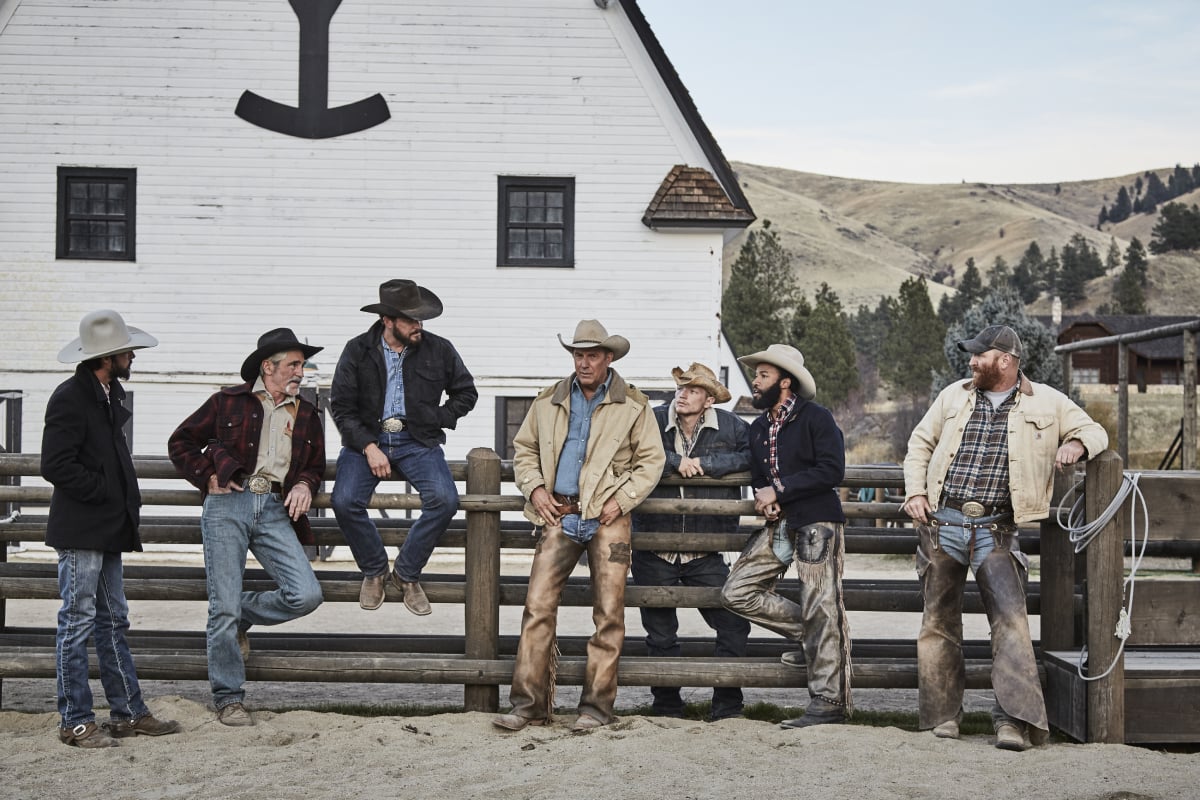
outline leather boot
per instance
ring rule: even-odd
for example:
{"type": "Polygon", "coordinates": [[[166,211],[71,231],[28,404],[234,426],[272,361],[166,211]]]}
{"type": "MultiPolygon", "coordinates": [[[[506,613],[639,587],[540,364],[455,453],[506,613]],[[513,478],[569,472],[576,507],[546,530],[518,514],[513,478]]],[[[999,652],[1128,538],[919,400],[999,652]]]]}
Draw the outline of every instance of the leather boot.
{"type": "Polygon", "coordinates": [[[918,570],[922,585],[924,608],[917,646],[919,697],[919,729],[928,730],[957,719],[961,711],[965,684],[965,667],[962,649],[963,628],[962,621],[963,595],[968,567],[958,562],[936,546],[938,534],[936,527],[921,525],[918,529],[920,543],[917,554],[918,570]]]}
{"type": "Polygon", "coordinates": [[[1022,721],[1042,731],[1048,731],[1048,721],[1028,624],[1026,605],[1025,571],[1011,551],[996,550],[987,556],[975,573],[991,629],[992,651],[991,680],[997,703],[1008,717],[1022,721]]]}
{"type": "Polygon", "coordinates": [[[584,548],[564,535],[560,526],[546,526],[537,544],[531,570],[510,694],[513,714],[526,719],[552,722],[557,663],[556,622],[561,593],[584,548]]]}

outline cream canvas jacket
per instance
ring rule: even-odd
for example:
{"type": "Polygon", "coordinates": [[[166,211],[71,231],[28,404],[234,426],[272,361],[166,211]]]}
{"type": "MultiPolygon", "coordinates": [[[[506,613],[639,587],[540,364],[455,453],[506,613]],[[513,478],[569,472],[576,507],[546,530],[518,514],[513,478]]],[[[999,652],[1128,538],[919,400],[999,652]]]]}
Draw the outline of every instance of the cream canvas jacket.
{"type": "MultiPolygon", "coordinates": [[[[583,519],[597,519],[608,498],[614,495],[623,513],[627,514],[647,497],[662,475],[665,457],[656,420],[646,395],[629,385],[614,370],[608,392],[594,412],[586,454],[580,477],[580,503],[583,519]]],[[[541,485],[552,492],[559,457],[567,435],[572,376],[546,389],[536,398],[514,440],[514,468],[516,484],[526,499],[525,516],[537,526],[547,524],[528,501],[533,491],[541,485]]]]}
{"type": "MultiPolygon", "coordinates": [[[[1022,374],[1016,402],[1008,417],[1009,480],[1015,523],[1021,524],[1047,518],[1053,488],[1054,464],[1057,448],[1073,438],[1082,444],[1089,459],[1104,451],[1109,443],[1106,431],[1064,394],[1047,385],[1031,382],[1022,374]]],[[[973,411],[977,395],[973,380],[951,384],[941,392],[911,435],[904,464],[906,498],[925,494],[932,508],[936,509],[950,465],[961,444],[966,424],[973,411]]]]}

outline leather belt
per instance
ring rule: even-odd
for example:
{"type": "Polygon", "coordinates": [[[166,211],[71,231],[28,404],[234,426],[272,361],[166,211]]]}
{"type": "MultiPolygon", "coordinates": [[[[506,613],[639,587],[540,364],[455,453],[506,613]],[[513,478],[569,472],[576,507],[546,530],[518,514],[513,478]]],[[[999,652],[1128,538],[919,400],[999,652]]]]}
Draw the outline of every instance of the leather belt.
{"type": "Polygon", "coordinates": [[[392,417],[392,418],[384,419],[381,424],[381,427],[384,432],[393,433],[404,431],[406,427],[406,419],[392,417]]]}
{"type": "Polygon", "coordinates": [[[956,498],[942,497],[942,506],[962,512],[964,516],[971,518],[994,517],[1012,513],[1012,505],[996,505],[988,506],[972,500],[961,500],[956,498]]]}
{"type": "Polygon", "coordinates": [[[554,501],[565,508],[560,508],[561,515],[574,514],[580,514],[580,499],[578,495],[563,495],[553,491],[552,496],[554,501]]]}
{"type": "Polygon", "coordinates": [[[269,493],[282,494],[282,487],[280,482],[276,481],[271,481],[267,477],[260,474],[256,474],[249,477],[246,481],[246,488],[253,493],[258,494],[265,494],[269,493]]]}

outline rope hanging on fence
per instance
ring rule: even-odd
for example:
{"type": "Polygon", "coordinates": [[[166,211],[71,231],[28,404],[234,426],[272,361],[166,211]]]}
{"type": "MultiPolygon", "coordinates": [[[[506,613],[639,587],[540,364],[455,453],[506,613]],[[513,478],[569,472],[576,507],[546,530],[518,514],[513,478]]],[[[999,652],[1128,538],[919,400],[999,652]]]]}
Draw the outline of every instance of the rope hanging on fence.
{"type": "Polygon", "coordinates": [[[1121,641],[1112,663],[1102,674],[1088,677],[1083,670],[1088,651],[1086,641],[1081,649],[1076,673],[1085,681],[1096,681],[1108,676],[1122,656],[1126,641],[1131,634],[1131,618],[1136,574],[1144,556],[1149,539],[1148,508],[1143,494],[1137,485],[1142,473],[1124,472],[1121,484],[1113,499],[1095,521],[1085,522],[1083,479],[1072,486],[1057,508],[1057,524],[1067,532],[1076,554],[1081,553],[1091,542],[1115,517],[1127,500],[1132,497],[1135,502],[1130,502],[1130,569],[1122,587],[1123,602],[1114,634],[1121,641]],[[1137,549],[1137,507],[1139,503],[1142,509],[1143,533],[1140,550],[1137,549]],[[1076,499],[1070,506],[1066,521],[1063,520],[1063,508],[1073,495],[1076,499]]]}

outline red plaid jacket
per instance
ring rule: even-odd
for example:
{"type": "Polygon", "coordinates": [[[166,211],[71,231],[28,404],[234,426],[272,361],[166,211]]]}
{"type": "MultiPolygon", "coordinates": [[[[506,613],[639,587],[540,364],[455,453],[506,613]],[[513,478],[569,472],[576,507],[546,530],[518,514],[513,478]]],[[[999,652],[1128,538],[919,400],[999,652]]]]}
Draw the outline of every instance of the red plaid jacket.
{"type": "MultiPolygon", "coordinates": [[[[253,383],[246,383],[216,392],[198,409],[178,426],[169,439],[168,448],[170,459],[181,475],[206,495],[209,477],[215,474],[221,487],[234,480],[240,483],[254,471],[264,414],[261,401],[252,393],[253,383]]],[[[299,482],[306,482],[315,498],[320,486],[325,468],[325,448],[323,428],[318,410],[308,401],[300,399],[293,430],[291,463],[283,485],[284,496],[299,482]]],[[[301,544],[312,546],[316,542],[306,515],[292,523],[301,544]]]]}

